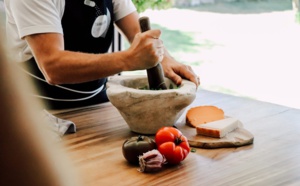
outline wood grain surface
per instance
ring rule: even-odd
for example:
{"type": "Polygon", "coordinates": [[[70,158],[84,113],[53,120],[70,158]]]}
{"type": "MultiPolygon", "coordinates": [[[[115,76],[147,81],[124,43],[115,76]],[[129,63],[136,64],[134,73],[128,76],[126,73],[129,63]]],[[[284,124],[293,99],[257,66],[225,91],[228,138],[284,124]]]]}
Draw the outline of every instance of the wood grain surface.
{"type": "Polygon", "coordinates": [[[123,157],[121,148],[124,141],[128,138],[137,134],[131,132],[123,119],[116,109],[109,103],[97,105],[80,109],[59,111],[53,111],[51,112],[62,118],[71,120],[77,124],[77,132],[63,137],[63,142],[69,154],[72,161],[76,166],[85,185],[199,185],[227,186],[236,185],[260,185],[264,186],[275,185],[300,185],[300,110],[239,97],[216,93],[200,89],[197,94],[197,99],[189,106],[208,105],[214,105],[223,109],[226,115],[237,118],[243,123],[245,128],[250,131],[255,137],[255,141],[253,144],[239,147],[211,149],[195,148],[196,152],[190,153],[186,159],[180,164],[175,166],[165,166],[164,170],[154,174],[147,174],[139,172],[137,167],[128,164],[123,157]]]}

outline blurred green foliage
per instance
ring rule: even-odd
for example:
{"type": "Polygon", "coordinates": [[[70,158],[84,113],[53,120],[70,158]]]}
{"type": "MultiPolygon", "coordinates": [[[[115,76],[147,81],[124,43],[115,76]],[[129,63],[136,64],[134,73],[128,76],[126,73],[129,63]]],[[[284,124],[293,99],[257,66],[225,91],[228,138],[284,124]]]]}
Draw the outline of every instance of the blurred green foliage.
{"type": "Polygon", "coordinates": [[[165,9],[170,8],[173,4],[173,0],[132,0],[136,7],[138,12],[143,12],[147,9],[165,9]]]}

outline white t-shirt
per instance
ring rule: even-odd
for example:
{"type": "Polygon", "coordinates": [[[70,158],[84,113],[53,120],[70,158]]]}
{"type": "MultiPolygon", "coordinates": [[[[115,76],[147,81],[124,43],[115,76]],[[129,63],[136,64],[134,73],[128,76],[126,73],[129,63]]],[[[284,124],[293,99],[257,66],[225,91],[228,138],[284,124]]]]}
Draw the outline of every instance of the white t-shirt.
{"type": "MultiPolygon", "coordinates": [[[[61,20],[63,16],[65,7],[65,0],[6,0],[5,5],[7,20],[6,24],[7,34],[8,41],[11,54],[17,62],[22,62],[28,60],[33,57],[33,55],[27,43],[23,38],[25,36],[40,33],[59,33],[63,34],[63,28],[62,30],[61,20]]],[[[116,21],[135,11],[136,9],[131,0],[112,0],[114,9],[114,17],[116,21]]]]}

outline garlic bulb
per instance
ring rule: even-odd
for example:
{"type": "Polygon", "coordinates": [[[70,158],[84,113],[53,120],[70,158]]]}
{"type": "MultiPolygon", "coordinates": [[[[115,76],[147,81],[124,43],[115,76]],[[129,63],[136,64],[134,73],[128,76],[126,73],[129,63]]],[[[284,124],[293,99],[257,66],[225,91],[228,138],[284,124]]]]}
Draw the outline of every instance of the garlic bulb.
{"type": "Polygon", "coordinates": [[[154,149],[145,153],[142,154],[144,155],[139,156],[139,163],[140,167],[139,171],[142,172],[156,172],[162,169],[162,165],[166,163],[166,159],[165,158],[158,150],[154,149]]]}

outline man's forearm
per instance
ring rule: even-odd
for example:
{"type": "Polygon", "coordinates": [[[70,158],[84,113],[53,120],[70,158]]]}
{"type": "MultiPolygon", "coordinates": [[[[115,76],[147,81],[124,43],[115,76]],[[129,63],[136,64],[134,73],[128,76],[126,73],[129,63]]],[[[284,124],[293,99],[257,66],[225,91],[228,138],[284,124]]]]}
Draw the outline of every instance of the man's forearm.
{"type": "Polygon", "coordinates": [[[53,84],[79,83],[93,80],[105,77],[116,74],[122,71],[126,70],[126,56],[125,52],[110,53],[102,54],[90,54],[78,52],[65,51],[61,51],[56,54],[51,56],[47,61],[39,62],[43,64],[40,67],[48,83],[53,84]]]}

